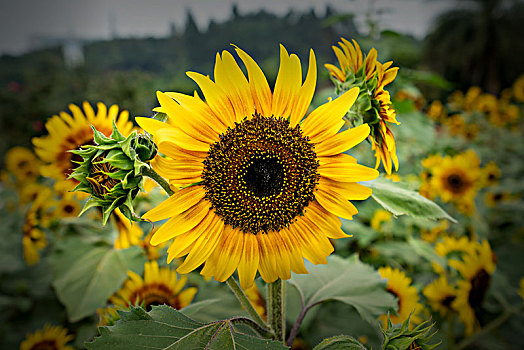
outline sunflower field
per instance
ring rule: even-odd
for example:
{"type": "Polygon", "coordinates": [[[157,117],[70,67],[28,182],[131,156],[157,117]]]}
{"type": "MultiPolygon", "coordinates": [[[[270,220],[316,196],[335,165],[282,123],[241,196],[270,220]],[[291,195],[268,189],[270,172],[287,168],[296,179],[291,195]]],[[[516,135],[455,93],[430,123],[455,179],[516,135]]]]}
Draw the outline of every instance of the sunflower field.
{"type": "MultiPolygon", "coordinates": [[[[403,55],[414,43],[385,31],[380,39],[347,33],[336,15],[329,28],[339,28],[333,41],[317,44],[330,50],[326,56],[321,49],[293,50],[284,42],[274,46],[270,61],[237,42],[220,48],[201,66],[177,72],[177,83],[152,80],[124,98],[74,99],[48,116],[21,112],[8,118],[33,120],[34,130],[12,129],[18,139],[10,142],[4,155],[0,181],[0,338],[3,349],[407,349],[524,349],[524,181],[524,74],[507,74],[496,91],[489,83],[469,84],[450,73],[409,61],[403,55]],[[129,96],[137,101],[153,101],[149,112],[131,110],[129,96]]],[[[6,110],[24,93],[23,82],[11,80],[0,101],[6,110]]],[[[130,85],[143,79],[131,75],[122,77],[130,85]]],[[[70,72],[82,81],[82,69],[70,72]]]]}

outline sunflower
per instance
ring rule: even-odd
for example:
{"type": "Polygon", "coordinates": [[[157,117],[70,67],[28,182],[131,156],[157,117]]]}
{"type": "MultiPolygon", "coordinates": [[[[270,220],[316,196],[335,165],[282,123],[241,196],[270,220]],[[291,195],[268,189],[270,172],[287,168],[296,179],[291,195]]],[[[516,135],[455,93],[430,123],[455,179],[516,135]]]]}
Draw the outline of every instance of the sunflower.
{"type": "Polygon", "coordinates": [[[396,119],[395,111],[391,106],[391,100],[389,92],[383,88],[393,81],[397,74],[399,68],[395,67],[391,68],[392,61],[383,64],[377,61],[377,51],[373,47],[365,57],[360,47],[354,39],[352,43],[342,37],[339,43],[340,48],[332,45],[332,47],[339,62],[340,68],[330,64],[326,64],[325,66],[333,77],[341,83],[347,83],[352,82],[355,84],[360,83],[358,78],[361,77],[365,83],[371,83],[371,89],[367,93],[372,96],[371,101],[372,107],[369,121],[364,118],[364,122],[369,122],[371,128],[370,137],[372,148],[375,151],[376,163],[375,169],[382,163],[387,173],[391,175],[392,165],[397,171],[399,165],[397,156],[394,136],[386,123],[400,124],[396,119]],[[376,86],[373,85],[372,79],[376,79],[376,86]]]}
{"type": "Polygon", "coordinates": [[[431,186],[434,190],[433,195],[438,194],[444,202],[453,202],[466,214],[471,214],[475,211],[474,203],[474,199],[479,187],[479,182],[481,173],[479,165],[480,161],[474,151],[470,150],[456,155],[452,157],[448,156],[444,157],[440,163],[434,167],[431,179],[431,186]]]}
{"type": "Polygon", "coordinates": [[[38,330],[34,333],[27,335],[25,340],[20,345],[20,350],[73,350],[73,346],[65,345],[72,340],[75,336],[68,334],[68,330],[60,326],[53,326],[46,324],[42,330],[38,330]]]}
{"type": "Polygon", "coordinates": [[[438,100],[434,100],[428,107],[426,110],[426,114],[434,121],[437,122],[441,122],[445,120],[447,116],[447,111],[442,102],[438,100]]]}
{"type": "Polygon", "coordinates": [[[485,195],[484,199],[487,206],[491,208],[495,207],[499,203],[508,201],[512,199],[512,196],[510,192],[506,191],[498,191],[496,192],[490,191],[485,194],[485,195]]]}
{"type": "Polygon", "coordinates": [[[524,75],[521,75],[514,83],[512,89],[513,87],[513,95],[516,100],[520,102],[524,102],[524,75]]]}
{"type": "Polygon", "coordinates": [[[466,325],[466,335],[472,335],[479,327],[475,314],[481,307],[485,296],[490,284],[491,276],[496,268],[495,261],[495,257],[487,240],[480,243],[476,243],[475,251],[469,254],[464,255],[462,261],[458,260],[450,260],[448,264],[458,270],[464,280],[459,281],[456,299],[452,302],[452,306],[458,313],[459,319],[466,325]]]}
{"type": "Polygon", "coordinates": [[[463,236],[463,237],[458,238],[451,236],[443,236],[442,241],[437,243],[435,246],[435,252],[439,255],[443,257],[449,258],[457,255],[461,256],[464,254],[474,254],[476,247],[477,243],[472,241],[467,237],[463,236]]]}
{"type": "Polygon", "coordinates": [[[119,113],[119,106],[113,105],[108,109],[101,101],[97,105],[97,112],[96,115],[92,107],[88,102],[83,102],[83,110],[74,104],[69,105],[72,115],[62,111],[59,115],[55,115],[46,122],[46,128],[49,134],[41,137],[33,138],[33,143],[35,151],[40,158],[45,164],[40,167],[42,175],[55,179],[58,183],[62,181],[67,181],[70,189],[78,183],[75,179],[68,179],[68,177],[77,166],[76,161],[81,161],[82,158],[69,152],[71,150],[79,149],[81,146],[93,144],[93,132],[91,125],[107,136],[111,135],[113,128],[113,120],[121,133],[125,136],[129,135],[133,129],[133,125],[128,119],[129,114],[126,110],[119,113]]]}
{"type": "Polygon", "coordinates": [[[192,287],[182,290],[187,281],[187,277],[184,276],[177,280],[176,272],[167,267],[159,268],[157,261],[145,262],[144,269],[144,279],[132,271],[128,271],[129,278],[125,281],[124,286],[109,300],[117,307],[128,307],[131,305],[140,305],[149,311],[153,305],[161,305],[166,304],[176,309],[180,309],[189,305],[193,299],[198,289],[192,287]]]}
{"type": "Polygon", "coordinates": [[[244,292],[255,309],[256,312],[260,315],[262,319],[266,321],[267,320],[266,303],[264,297],[260,291],[257,285],[254,283],[252,286],[244,290],[244,292]]]}
{"type": "Polygon", "coordinates": [[[391,221],[392,215],[391,213],[387,211],[382,209],[377,209],[379,210],[376,210],[370,222],[371,227],[376,231],[381,231],[381,226],[385,223],[391,221]]]}
{"type": "MultiPolygon", "coordinates": [[[[398,306],[397,315],[390,315],[391,322],[395,324],[402,323],[412,314],[411,321],[416,324],[420,323],[422,320],[417,314],[422,310],[423,306],[419,302],[419,297],[416,288],[411,285],[412,279],[406,276],[404,272],[387,266],[379,268],[378,271],[382,278],[387,279],[387,291],[397,298],[398,306]]],[[[386,324],[387,319],[386,315],[382,315],[381,320],[386,324]]]]}
{"type": "Polygon", "coordinates": [[[115,249],[123,249],[128,248],[135,245],[139,245],[141,241],[143,234],[142,230],[138,224],[134,224],[122,214],[122,213],[118,208],[114,210],[113,220],[118,231],[119,235],[114,244],[115,249]]]}
{"type": "Polygon", "coordinates": [[[38,160],[31,150],[24,147],[15,146],[9,149],[6,154],[6,167],[7,171],[14,175],[17,181],[22,184],[34,182],[39,175],[39,164],[38,160]]]}
{"type": "Polygon", "coordinates": [[[453,311],[451,307],[452,302],[456,299],[456,288],[452,285],[450,285],[446,277],[447,276],[441,276],[430,284],[423,289],[423,294],[428,300],[429,304],[434,311],[439,312],[442,317],[444,317],[453,311]]]}
{"type": "Polygon", "coordinates": [[[141,246],[145,253],[148,260],[151,261],[159,259],[161,256],[161,250],[166,246],[168,242],[165,242],[161,244],[156,246],[152,246],[151,243],[151,239],[153,235],[156,231],[156,229],[153,229],[139,242],[139,246],[141,246]]]}
{"type": "Polygon", "coordinates": [[[47,246],[47,242],[46,235],[42,228],[49,225],[50,216],[48,214],[50,206],[52,205],[50,200],[52,195],[51,189],[47,188],[43,188],[38,194],[32,203],[25,215],[24,223],[22,231],[23,232],[22,241],[24,259],[28,265],[33,265],[39,262],[40,259],[39,252],[47,246]]]}
{"type": "Polygon", "coordinates": [[[74,194],[68,193],[68,195],[63,197],[56,201],[56,205],[52,215],[56,218],[61,218],[76,217],[81,213],[82,206],[79,200],[75,198],[74,194]]]}
{"type": "Polygon", "coordinates": [[[496,163],[497,162],[491,161],[484,166],[481,171],[482,173],[481,181],[483,186],[493,186],[497,185],[501,176],[501,172],[500,169],[496,163]]]}
{"type": "Polygon", "coordinates": [[[436,241],[439,237],[449,229],[449,222],[446,220],[442,220],[439,224],[435,226],[428,230],[422,230],[421,233],[421,238],[427,242],[432,243],[436,241]]]}
{"type": "Polygon", "coordinates": [[[334,250],[328,238],[349,237],[341,229],[340,217],[351,219],[358,211],[348,200],[369,198],[371,190],[355,182],[376,179],[378,171],[357,164],[355,158],[343,153],[364,140],[371,130],[366,124],[338,133],[344,124],[343,117],[357,98],[358,88],[352,89],[312,111],[302,123],[316,86],[316,60],[311,50],[308,73],[303,84],[300,62],[296,54],[289,55],[282,45],[280,68],[273,93],[262,71],[252,58],[238,47],[236,51],[247,68],[248,80],[228,51],[216,56],[215,81],[199,73],[187,73],[200,87],[205,97],[205,103],[198,95],[190,96],[178,93],[157,93],[161,111],[168,115],[167,123],[145,118],[137,118],[139,125],[152,134],[162,156],[157,156],[151,163],[152,167],[172,184],[186,186],[155,208],[145,214],[144,218],[153,221],[169,219],[152,237],[151,244],[156,245],[175,238],[168,250],[168,261],[187,255],[183,264],[176,271],[187,274],[205,262],[201,275],[225,282],[237,268],[241,285],[244,289],[251,286],[258,270],[266,282],[290,278],[291,272],[306,273],[303,257],[315,264],[327,264],[326,257],[334,250]]]}

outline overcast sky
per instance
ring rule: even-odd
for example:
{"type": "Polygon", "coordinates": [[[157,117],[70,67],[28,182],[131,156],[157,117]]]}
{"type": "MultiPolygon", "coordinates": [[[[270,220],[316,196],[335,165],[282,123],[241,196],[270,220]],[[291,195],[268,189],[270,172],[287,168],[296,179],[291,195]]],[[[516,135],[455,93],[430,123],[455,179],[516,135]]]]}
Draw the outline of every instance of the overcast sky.
{"type": "MultiPolygon", "coordinates": [[[[64,37],[98,39],[109,39],[114,31],[121,37],[165,36],[169,33],[170,23],[174,23],[179,28],[183,27],[187,9],[191,10],[198,24],[204,29],[211,18],[217,21],[225,21],[231,14],[231,6],[236,2],[240,13],[252,12],[263,8],[274,13],[283,14],[292,9],[303,11],[313,7],[320,16],[328,4],[340,12],[351,12],[356,14],[357,24],[360,30],[365,31],[365,15],[369,8],[370,0],[152,0],[146,1],[138,0],[0,0],[0,54],[19,54],[31,49],[37,37],[64,37]]],[[[391,29],[421,37],[427,32],[434,17],[443,11],[453,6],[454,0],[375,0],[375,8],[381,9],[380,21],[381,29],[391,29]]]]}

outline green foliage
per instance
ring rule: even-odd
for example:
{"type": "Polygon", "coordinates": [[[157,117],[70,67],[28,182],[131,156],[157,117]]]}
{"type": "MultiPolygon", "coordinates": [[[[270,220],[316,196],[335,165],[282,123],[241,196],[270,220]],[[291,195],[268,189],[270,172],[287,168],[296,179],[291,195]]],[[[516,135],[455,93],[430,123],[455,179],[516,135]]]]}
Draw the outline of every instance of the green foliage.
{"type": "Polygon", "coordinates": [[[415,217],[433,219],[446,219],[453,222],[457,222],[435,203],[416,192],[405,188],[401,186],[383,178],[380,178],[367,184],[367,186],[373,189],[372,198],[380,204],[384,208],[396,216],[405,215],[409,215],[415,217]]]}
{"type": "Polygon", "coordinates": [[[356,309],[362,318],[372,323],[376,321],[377,317],[388,312],[394,312],[397,304],[393,296],[386,291],[385,282],[372,267],[359,261],[357,255],[345,260],[337,256],[330,256],[327,265],[308,266],[309,274],[305,275],[293,275],[288,283],[298,290],[303,305],[303,309],[307,310],[318,304],[330,301],[338,301],[350,305],[356,309]]]}
{"type": "Polygon", "coordinates": [[[432,350],[440,344],[428,344],[437,331],[433,332],[433,325],[428,322],[424,322],[416,326],[413,330],[409,330],[410,320],[411,316],[399,326],[393,326],[388,316],[387,329],[382,329],[384,340],[382,347],[383,350],[407,350],[415,348],[422,350],[432,350]]]}
{"type": "Polygon", "coordinates": [[[68,239],[54,256],[51,262],[54,277],[52,284],[56,291],[58,298],[66,307],[68,318],[72,323],[95,313],[97,309],[104,306],[110,296],[118,290],[126,278],[128,269],[141,274],[145,259],[141,249],[136,246],[127,249],[117,250],[109,246],[92,243],[87,243],[77,239],[68,239]]]}
{"type": "Polygon", "coordinates": [[[280,342],[262,339],[240,333],[235,328],[233,319],[213,322],[206,324],[195,321],[176,310],[165,305],[163,306],[153,306],[152,310],[146,313],[143,309],[132,307],[130,311],[120,312],[121,319],[113,326],[100,328],[101,337],[96,338],[94,342],[86,344],[87,349],[123,349],[127,350],[147,348],[170,349],[225,349],[275,349],[287,349],[280,342]]]}
{"type": "Polygon", "coordinates": [[[366,348],[357,340],[349,336],[343,335],[332,337],[323,340],[319,345],[315,346],[313,350],[365,350],[366,348]]]}

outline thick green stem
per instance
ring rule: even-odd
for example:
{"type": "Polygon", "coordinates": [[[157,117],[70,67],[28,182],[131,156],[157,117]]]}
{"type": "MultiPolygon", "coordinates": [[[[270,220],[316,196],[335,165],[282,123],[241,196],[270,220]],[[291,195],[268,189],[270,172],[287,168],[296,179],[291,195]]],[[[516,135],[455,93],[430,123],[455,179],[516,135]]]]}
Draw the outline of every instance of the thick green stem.
{"type": "Polygon", "coordinates": [[[146,176],[151,178],[161,186],[166,192],[169,196],[173,195],[174,191],[170,188],[169,183],[162,177],[158,174],[150,167],[146,168],[148,169],[142,169],[142,176],[146,176]]]}
{"type": "Polygon", "coordinates": [[[226,282],[240,303],[243,307],[248,313],[256,324],[257,324],[263,329],[267,329],[267,326],[260,316],[256,311],[246,295],[232,276],[226,282]]]}
{"type": "Polygon", "coordinates": [[[274,282],[267,284],[267,306],[268,322],[275,335],[275,339],[280,341],[285,344],[286,327],[285,318],[286,304],[285,306],[286,297],[285,290],[286,284],[282,280],[278,279],[274,282]]]}

